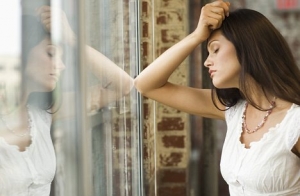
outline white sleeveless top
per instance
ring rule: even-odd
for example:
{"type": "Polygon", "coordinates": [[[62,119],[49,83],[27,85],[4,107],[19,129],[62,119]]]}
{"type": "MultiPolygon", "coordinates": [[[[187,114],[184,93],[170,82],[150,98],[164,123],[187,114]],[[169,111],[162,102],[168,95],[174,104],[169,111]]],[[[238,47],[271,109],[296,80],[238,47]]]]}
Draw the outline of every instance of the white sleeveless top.
{"type": "Polygon", "coordinates": [[[298,140],[300,136],[300,106],[293,104],[288,111],[283,121],[272,128],[266,133],[260,141],[252,142],[249,149],[246,149],[244,144],[240,143],[240,138],[242,130],[242,115],[245,108],[245,101],[240,101],[239,103],[225,112],[227,127],[227,132],[223,148],[221,160],[221,173],[228,184],[231,196],[300,196],[300,158],[290,151],[298,140]]]}
{"type": "Polygon", "coordinates": [[[26,150],[22,152],[19,151],[19,147],[14,145],[9,145],[4,139],[0,137],[0,196],[50,196],[50,191],[51,183],[54,177],[56,165],[56,162],[54,150],[50,134],[51,116],[47,112],[32,106],[29,106],[29,114],[32,120],[32,125],[31,132],[32,142],[30,146],[26,148],[26,150]]]}

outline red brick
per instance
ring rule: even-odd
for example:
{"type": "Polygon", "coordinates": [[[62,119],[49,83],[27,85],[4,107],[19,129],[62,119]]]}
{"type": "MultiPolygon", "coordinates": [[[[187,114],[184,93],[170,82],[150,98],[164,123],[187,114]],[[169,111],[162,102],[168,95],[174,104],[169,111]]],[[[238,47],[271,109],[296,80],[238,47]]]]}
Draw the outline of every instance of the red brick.
{"type": "Polygon", "coordinates": [[[171,47],[161,47],[157,50],[158,54],[156,55],[159,55],[163,53],[171,47]]]}
{"type": "Polygon", "coordinates": [[[181,37],[177,33],[172,30],[161,30],[162,40],[163,43],[172,43],[172,44],[177,42],[179,41],[181,37]]]}
{"type": "Polygon", "coordinates": [[[158,123],[158,131],[162,131],[177,130],[183,130],[184,128],[184,123],[180,117],[165,117],[161,119],[163,120],[162,121],[158,123]]]}
{"type": "Polygon", "coordinates": [[[126,138],[123,136],[114,136],[113,139],[114,148],[115,150],[119,150],[127,148],[131,148],[132,144],[132,138],[129,134],[129,136],[126,136],[126,138]]]}
{"type": "Polygon", "coordinates": [[[156,24],[161,24],[159,25],[163,24],[166,24],[167,22],[167,17],[168,17],[166,13],[167,12],[160,12],[158,17],[157,18],[156,24]]]}
{"type": "Polygon", "coordinates": [[[148,103],[144,103],[143,106],[144,118],[145,120],[149,119],[149,113],[150,115],[149,108],[149,104],[148,103]]]}
{"type": "Polygon", "coordinates": [[[149,15],[148,10],[149,6],[148,2],[142,2],[142,9],[143,17],[148,17],[149,15]]]}
{"type": "Polygon", "coordinates": [[[158,171],[159,183],[159,184],[164,183],[186,183],[186,169],[163,169],[158,171]]]}
{"type": "Polygon", "coordinates": [[[172,147],[177,148],[183,148],[185,147],[185,143],[184,140],[185,136],[163,136],[162,140],[164,147],[168,148],[172,147]]]}
{"type": "Polygon", "coordinates": [[[143,29],[142,34],[143,38],[147,38],[149,35],[149,23],[147,22],[143,22],[143,29]]]}
{"type": "Polygon", "coordinates": [[[125,120],[125,124],[124,122],[124,118],[121,118],[121,117],[117,119],[114,123],[114,128],[113,126],[114,131],[118,132],[122,132],[127,131],[129,133],[131,133],[132,129],[131,124],[132,126],[132,119],[130,118],[126,118],[125,120]]]}
{"type": "MultiPolygon", "coordinates": [[[[143,56],[148,56],[148,43],[147,42],[143,42],[142,44],[143,52],[143,56]]],[[[144,32],[143,33],[144,35],[144,32]]]]}
{"type": "Polygon", "coordinates": [[[167,167],[174,166],[178,166],[179,163],[181,163],[183,156],[184,155],[180,152],[171,152],[169,155],[165,154],[160,154],[159,159],[161,165],[164,166],[169,166],[167,167]]]}
{"type": "Polygon", "coordinates": [[[148,159],[149,159],[149,155],[148,150],[149,146],[145,144],[144,143],[143,150],[143,160],[148,159]]]}

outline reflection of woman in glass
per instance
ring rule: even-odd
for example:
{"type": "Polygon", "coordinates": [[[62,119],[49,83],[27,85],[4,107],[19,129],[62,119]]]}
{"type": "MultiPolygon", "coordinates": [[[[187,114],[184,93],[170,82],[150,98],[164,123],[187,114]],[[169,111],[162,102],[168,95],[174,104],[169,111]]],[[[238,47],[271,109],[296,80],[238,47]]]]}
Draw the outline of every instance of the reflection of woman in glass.
{"type": "MultiPolygon", "coordinates": [[[[22,20],[24,24],[30,24],[30,28],[26,29],[23,35],[23,73],[24,82],[22,85],[22,100],[19,106],[13,112],[5,113],[1,112],[0,125],[0,195],[7,196],[45,196],[50,194],[50,186],[55,174],[56,162],[54,150],[50,135],[50,128],[56,104],[52,95],[57,86],[60,75],[65,68],[62,58],[63,52],[61,47],[52,44],[49,30],[46,25],[50,22],[45,23],[45,19],[50,19],[50,12],[49,7],[39,8],[39,19],[33,16],[23,16],[22,20]]],[[[115,100],[120,97],[129,92],[132,85],[132,79],[123,71],[97,51],[87,46],[87,59],[95,75],[100,75],[104,69],[108,76],[106,79],[109,83],[104,90],[111,94],[111,101],[115,100]]],[[[100,107],[107,103],[99,100],[97,106],[100,107]]],[[[62,102],[61,110],[64,103],[62,102]]]]}

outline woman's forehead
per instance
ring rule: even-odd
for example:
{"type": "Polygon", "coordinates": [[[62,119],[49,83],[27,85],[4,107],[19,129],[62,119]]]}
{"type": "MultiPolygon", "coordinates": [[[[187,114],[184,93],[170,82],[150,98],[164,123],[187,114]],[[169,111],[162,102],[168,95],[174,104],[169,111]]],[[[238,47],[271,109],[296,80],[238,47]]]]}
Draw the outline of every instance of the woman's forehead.
{"type": "Polygon", "coordinates": [[[208,48],[210,44],[215,41],[219,41],[222,40],[223,36],[224,37],[221,30],[217,30],[213,32],[212,33],[210,36],[207,41],[207,46],[208,48]]]}
{"type": "Polygon", "coordinates": [[[208,39],[208,42],[214,39],[221,38],[219,37],[223,36],[222,31],[220,30],[217,30],[213,31],[208,39]]]}
{"type": "Polygon", "coordinates": [[[57,44],[52,41],[50,37],[45,37],[45,39],[43,39],[40,43],[40,44],[48,46],[49,44],[49,46],[53,46],[58,48],[62,48],[61,45],[57,44]]]}

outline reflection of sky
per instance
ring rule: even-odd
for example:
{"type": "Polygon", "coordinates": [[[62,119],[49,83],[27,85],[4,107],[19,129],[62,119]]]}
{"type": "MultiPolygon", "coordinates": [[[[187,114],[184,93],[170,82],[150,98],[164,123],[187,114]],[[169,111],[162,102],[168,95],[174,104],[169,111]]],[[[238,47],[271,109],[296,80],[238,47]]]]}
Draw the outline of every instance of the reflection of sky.
{"type": "Polygon", "coordinates": [[[21,24],[20,26],[21,18],[21,5],[20,0],[0,0],[0,25],[1,29],[0,34],[0,55],[10,55],[17,56],[20,54],[21,40],[21,24]]]}

